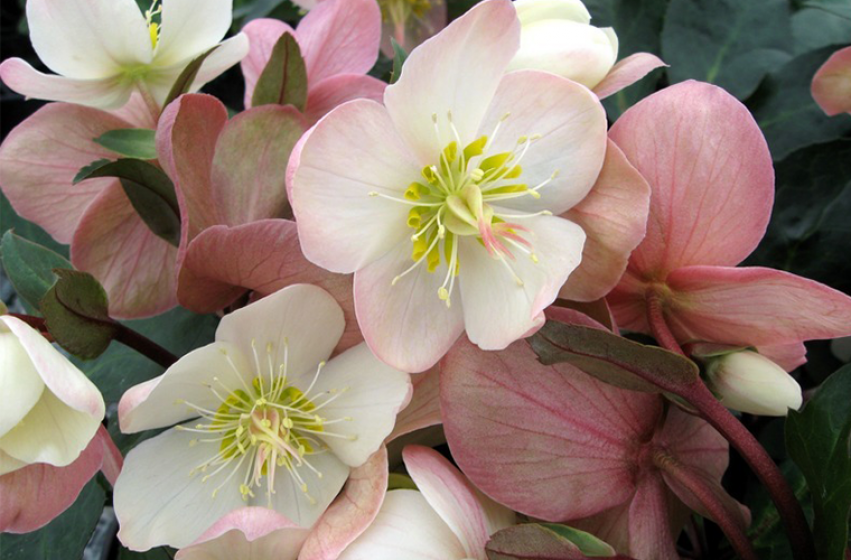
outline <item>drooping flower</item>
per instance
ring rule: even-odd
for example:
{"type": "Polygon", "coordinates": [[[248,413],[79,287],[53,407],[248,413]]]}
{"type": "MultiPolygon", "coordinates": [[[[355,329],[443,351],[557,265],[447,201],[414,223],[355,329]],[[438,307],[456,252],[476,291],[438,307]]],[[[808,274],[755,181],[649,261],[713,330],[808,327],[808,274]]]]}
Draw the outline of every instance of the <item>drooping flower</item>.
{"type": "Polygon", "coordinates": [[[553,301],[570,273],[578,266],[586,235],[581,226],[557,216],[579,203],[591,189],[602,167],[606,148],[606,116],[597,98],[581,85],[551,74],[531,71],[503,74],[519,43],[519,23],[510,1],[490,0],[480,4],[410,54],[399,81],[385,90],[384,105],[359,99],[336,108],[303,137],[290,160],[287,184],[306,258],[332,272],[355,273],[355,308],[365,339],[379,358],[406,371],[421,372],[435,363],[466,328],[469,338],[484,348],[502,348],[543,324],[543,309],[553,301]]]}
{"type": "Polygon", "coordinates": [[[610,136],[651,185],[652,195],[646,237],[630,257],[626,273],[608,299],[621,327],[662,336],[659,331],[669,329],[679,343],[708,342],[743,347],[756,346],[762,354],[790,370],[805,361],[803,341],[851,335],[851,298],[820,283],[765,267],[735,267],[753,251],[766,231],[774,196],[774,176],[771,157],[763,135],[747,109],[724,90],[707,84],[688,82],[672,86],[643,100],[625,113],[611,129],[610,136]]]}
{"type": "Polygon", "coordinates": [[[803,402],[801,387],[786,371],[772,361],[756,352],[744,350],[709,359],[706,365],[706,371],[709,385],[726,407],[753,414],[775,416],[786,416],[789,409],[798,410],[803,402]]]}
{"type": "Polygon", "coordinates": [[[834,116],[841,113],[851,113],[851,47],[847,47],[836,52],[821,66],[814,76],[811,89],[813,97],[825,113],[829,116],[834,116]]]}
{"type": "Polygon", "coordinates": [[[392,430],[397,412],[407,404],[411,390],[410,377],[379,362],[362,343],[325,363],[344,330],[342,310],[328,293],[314,286],[296,284],[224,317],[217,331],[215,342],[183,357],[162,376],[130,389],[122,399],[118,411],[123,432],[131,432],[177,425],[131,450],[115,489],[115,510],[121,526],[119,537],[130,549],[142,550],[165,544],[179,548],[191,544],[223,516],[246,505],[268,507],[302,527],[308,527],[320,517],[348,478],[351,468],[364,464],[392,430]]]}
{"type": "Polygon", "coordinates": [[[143,15],[134,0],[28,0],[26,7],[27,17],[33,47],[43,63],[59,75],[48,75],[38,72],[22,59],[12,58],[0,64],[0,77],[7,86],[29,98],[63,101],[107,109],[117,109],[126,103],[134,91],[142,94],[151,105],[161,106],[175,81],[190,61],[213,47],[219,46],[205,61],[192,85],[193,92],[241,60],[249,50],[247,36],[240,34],[224,42],[220,42],[230,27],[232,19],[232,0],[206,0],[201,7],[196,0],[165,0],[160,6],[156,0],[143,15]]]}
{"type": "Polygon", "coordinates": [[[485,545],[494,532],[514,524],[514,513],[483,495],[461,473],[436,451],[422,446],[407,446],[403,451],[405,466],[420,491],[400,489],[388,492],[376,518],[366,531],[342,552],[338,560],[393,560],[403,557],[407,560],[426,560],[437,558],[444,560],[487,560],[485,545]]]}

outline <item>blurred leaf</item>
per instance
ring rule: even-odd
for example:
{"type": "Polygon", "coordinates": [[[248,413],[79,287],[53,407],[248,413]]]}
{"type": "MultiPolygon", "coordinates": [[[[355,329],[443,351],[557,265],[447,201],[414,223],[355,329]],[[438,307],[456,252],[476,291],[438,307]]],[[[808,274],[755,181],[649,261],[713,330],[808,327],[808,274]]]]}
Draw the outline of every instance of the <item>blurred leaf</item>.
{"type": "Polygon", "coordinates": [[[118,560],[173,560],[176,552],[172,549],[164,547],[158,547],[145,552],[139,552],[131,551],[123,547],[121,547],[118,554],[118,560]]]}
{"type": "Polygon", "coordinates": [[[494,534],[486,546],[486,552],[489,560],[583,560],[602,557],[624,559],[625,557],[617,555],[614,549],[606,543],[590,534],[564,525],[548,523],[524,524],[506,528],[494,534]]]}
{"type": "Polygon", "coordinates": [[[835,139],[851,131],[851,116],[845,114],[834,117],[827,117],[812,98],[810,87],[814,74],[834,51],[832,46],[796,57],[768,76],[749,101],[748,105],[765,135],[775,161],[780,161],[794,151],[809,145],[835,139]]]}
{"type": "Polygon", "coordinates": [[[390,84],[396,83],[401,75],[403,65],[409,54],[397,43],[395,39],[391,37],[390,41],[394,52],[392,73],[390,80],[390,84]]]}
{"type": "MultiPolygon", "coordinates": [[[[781,519],[765,487],[754,483],[744,501],[751,511],[752,521],[747,533],[759,557],[765,560],[794,560],[786,532],[781,519]]],[[[781,471],[798,499],[801,503],[809,519],[813,518],[810,504],[810,497],[806,482],[800,470],[792,461],[787,460],[780,464],[781,471]]]]}
{"type": "Polygon", "coordinates": [[[14,229],[16,234],[21,237],[28,240],[40,244],[66,258],[68,257],[68,246],[58,243],[46,232],[42,228],[35,224],[22,218],[16,214],[10,203],[3,193],[0,191],[0,234],[4,233],[10,229],[14,229]]]}
{"type": "Polygon", "coordinates": [[[790,456],[801,469],[808,483],[813,499],[814,515],[814,535],[819,560],[844,560],[849,534],[849,513],[851,509],[851,397],[851,365],[847,365],[836,372],[818,389],[815,395],[800,412],[790,410],[786,423],[786,443],[790,456]]]}
{"type": "Polygon", "coordinates": [[[788,0],[671,0],[661,38],[663,59],[671,66],[667,71],[672,83],[692,79],[713,83],[724,88],[739,99],[745,99],[754,91],[764,76],[790,59],[792,40],[788,0]]]}
{"type": "Polygon", "coordinates": [[[808,7],[794,14],[791,19],[792,31],[794,38],[794,51],[796,55],[801,54],[830,45],[839,45],[843,43],[851,43],[851,5],[845,0],[841,0],[846,6],[847,16],[841,14],[838,10],[839,6],[829,8],[817,7],[808,7]]]}
{"type": "Polygon", "coordinates": [[[404,489],[418,490],[418,488],[413,480],[408,476],[403,474],[390,472],[389,474],[387,490],[404,489]]]}
{"type": "Polygon", "coordinates": [[[128,129],[120,129],[109,131],[94,139],[95,142],[108,149],[119,154],[127,157],[148,160],[157,159],[158,156],[155,143],[156,130],[137,128],[132,128],[128,129]]]}
{"type": "Polygon", "coordinates": [[[285,21],[295,21],[299,17],[303,10],[292,2],[287,0],[235,0],[233,14],[234,20],[242,19],[242,24],[236,28],[240,28],[250,21],[254,19],[265,17],[271,17],[285,21]]]}
{"type": "Polygon", "coordinates": [[[84,550],[97,524],[103,510],[105,499],[104,491],[93,477],[83,488],[75,503],[67,510],[44,527],[34,532],[23,534],[0,533],[0,560],[77,560],[82,558],[84,550]]]}
{"type": "Polygon", "coordinates": [[[53,270],[59,268],[69,269],[73,268],[70,262],[58,254],[40,245],[22,238],[11,231],[5,233],[0,241],[0,254],[6,273],[19,296],[33,309],[39,309],[40,301],[55,283],[57,278],[53,270]]]}
{"type": "Polygon", "coordinates": [[[304,59],[301,54],[300,48],[294,36],[289,33],[284,33],[277,41],[272,50],[270,58],[259,77],[252,96],[252,106],[256,107],[267,104],[292,105],[302,113],[305,109],[307,98],[307,73],[304,59]]]}
{"type": "Polygon", "coordinates": [[[162,106],[164,108],[182,94],[189,92],[196,77],[204,61],[213,51],[217,49],[219,45],[216,45],[198,56],[190,62],[177,78],[165,100],[162,106]]]}

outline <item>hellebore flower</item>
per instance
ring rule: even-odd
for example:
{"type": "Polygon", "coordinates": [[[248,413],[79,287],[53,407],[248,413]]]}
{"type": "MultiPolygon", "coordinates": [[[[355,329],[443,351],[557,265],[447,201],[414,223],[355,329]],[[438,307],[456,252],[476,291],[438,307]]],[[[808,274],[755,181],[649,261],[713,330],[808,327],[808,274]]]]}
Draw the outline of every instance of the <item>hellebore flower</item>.
{"type": "Polygon", "coordinates": [[[403,459],[408,472],[420,491],[400,489],[388,492],[376,518],[366,531],[339,555],[339,560],[395,560],[403,556],[406,560],[426,560],[437,558],[444,560],[487,560],[485,545],[493,533],[515,523],[514,513],[483,495],[453,466],[437,452],[429,448],[418,446],[407,446],[403,451],[403,459]]]}
{"type": "Polygon", "coordinates": [[[300,22],[295,30],[279,20],[269,19],[254,19],[242,29],[251,42],[248,56],[242,61],[241,66],[246,83],[245,106],[250,108],[256,84],[271,55],[274,45],[284,33],[290,33],[297,41],[306,65],[308,90],[305,115],[311,125],[336,106],[352,99],[367,98],[380,101],[386,84],[366,74],[377,61],[381,32],[381,15],[375,0],[326,0],[317,4],[300,22]]]}
{"type": "Polygon", "coordinates": [[[773,203],[774,179],[771,156],[762,133],[747,109],[724,90],[708,84],[688,82],[671,86],[633,106],[612,127],[610,135],[631,162],[651,184],[652,194],[646,237],[630,257],[626,273],[608,298],[620,327],[664,337],[668,329],[678,343],[707,342],[743,347],[758,346],[759,352],[789,370],[805,362],[803,341],[851,335],[851,298],[824,285],[785,272],[759,267],[735,267],[755,249],[765,232],[773,203]]]}
{"type": "Polygon", "coordinates": [[[11,89],[30,98],[63,101],[107,109],[116,109],[124,105],[134,91],[138,91],[153,105],[161,106],[175,81],[187,64],[199,55],[218,45],[217,49],[205,61],[192,86],[193,92],[241,60],[248,53],[248,39],[242,34],[220,43],[232,22],[232,0],[167,0],[159,7],[156,0],[143,16],[134,0],[27,0],[26,10],[32,44],[41,61],[59,75],[41,74],[20,58],[7,59],[0,66],[0,78],[11,89]],[[161,24],[152,20],[161,13],[161,24]]]}
{"type": "Polygon", "coordinates": [[[722,403],[729,408],[753,414],[775,416],[786,416],[789,409],[798,410],[803,402],[801,387],[786,371],[769,359],[753,351],[740,351],[731,353],[709,360],[706,369],[710,387],[719,397],[722,403]]]}
{"type": "Polygon", "coordinates": [[[266,506],[302,527],[312,526],[336,496],[353,468],[364,464],[392,430],[397,412],[407,404],[411,391],[410,377],[379,362],[362,343],[325,363],[344,330],[342,310],[327,292],[312,285],[291,286],[226,316],[216,332],[216,342],[185,355],[160,377],[129,389],[118,406],[122,430],[129,433],[179,424],[131,450],[115,488],[115,510],[120,522],[119,538],[129,549],[142,550],[165,544],[179,548],[193,543],[221,517],[243,506],[266,506]]]}
{"type": "Polygon", "coordinates": [[[398,82],[386,89],[383,106],[371,100],[355,100],[333,110],[301,139],[289,162],[288,185],[301,245],[307,260],[336,273],[354,273],[355,309],[365,340],[380,359],[404,371],[421,372],[436,363],[465,329],[470,339],[485,349],[502,348],[543,324],[543,312],[578,265],[586,235],[581,226],[557,216],[575,206],[589,193],[602,167],[606,149],[606,116],[597,98],[583,86],[549,73],[526,71],[503,74],[519,43],[519,26],[514,9],[508,0],[489,0],[478,5],[410,54],[398,82]]]}
{"type": "Polygon", "coordinates": [[[834,116],[841,113],[851,113],[851,47],[847,47],[836,52],[821,66],[814,76],[811,88],[812,95],[824,112],[829,116],[834,116]]]}

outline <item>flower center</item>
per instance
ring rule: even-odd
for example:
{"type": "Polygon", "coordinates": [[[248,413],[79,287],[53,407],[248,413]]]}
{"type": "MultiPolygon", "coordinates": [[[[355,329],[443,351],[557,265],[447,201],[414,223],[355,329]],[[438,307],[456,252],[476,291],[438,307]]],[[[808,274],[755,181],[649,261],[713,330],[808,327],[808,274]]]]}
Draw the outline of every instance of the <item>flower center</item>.
{"type": "Polygon", "coordinates": [[[157,44],[160,27],[158,23],[153,21],[154,16],[161,14],[162,10],[162,6],[157,6],[160,0],[153,0],[153,1],[149,9],[145,11],[145,16],[153,49],[156,48],[157,44]]]}
{"type": "Polygon", "coordinates": [[[303,391],[293,385],[287,377],[288,345],[284,341],[284,362],[275,368],[272,361],[274,347],[270,342],[266,348],[266,363],[261,369],[261,359],[252,340],[256,372],[251,383],[247,383],[225,350],[221,351],[242,383],[240,388],[229,388],[217,378],[212,379],[215,385],[206,385],[221,403],[216,410],[210,410],[178,399],[177,404],[186,404],[204,420],[193,427],[177,426],[176,429],[202,434],[189,443],[193,446],[201,443],[215,445],[216,452],[210,459],[192,469],[190,477],[203,472],[202,484],[226,470],[230,471],[211,494],[215,498],[219,490],[232,479],[246,462],[245,471],[239,490],[244,500],[255,497],[254,489],[262,487],[265,476],[267,501],[271,507],[271,497],[275,492],[275,479],[278,468],[284,468],[312,503],[316,503],[299,469],[307,468],[321,479],[323,474],[311,464],[310,457],[328,451],[328,447],[319,437],[357,438],[327,430],[327,426],[343,421],[352,421],[349,417],[329,421],[321,414],[321,410],[349,388],[344,388],[311,395],[312,390],[325,363],[320,361],[309,387],[303,391]]]}
{"type": "Polygon", "coordinates": [[[382,17],[385,22],[391,22],[395,25],[404,25],[410,17],[421,18],[433,8],[431,0],[377,0],[381,9],[382,17]]]}
{"type": "MultiPolygon", "coordinates": [[[[406,224],[416,232],[411,236],[413,265],[393,279],[393,284],[424,263],[431,274],[445,261],[448,273],[437,295],[449,306],[456,276],[460,273],[458,246],[460,237],[474,237],[493,258],[502,262],[520,287],[524,284],[509,262],[515,260],[515,251],[525,254],[534,262],[538,262],[531,239],[533,232],[513,220],[552,214],[548,211],[509,214],[495,210],[491,204],[526,196],[541,199],[540,191],[558,175],[558,169],[546,180],[531,188],[521,181],[522,169],[520,163],[532,145],[539,139],[540,135],[520,136],[511,151],[488,154],[501,125],[510,115],[506,113],[500,120],[491,136],[481,136],[460,149],[461,141],[450,112],[447,118],[454,137],[439,154],[437,164],[423,167],[421,180],[411,183],[400,198],[373,191],[370,195],[390,199],[410,206],[406,224]]],[[[432,116],[435,132],[440,142],[437,114],[432,116]]]]}

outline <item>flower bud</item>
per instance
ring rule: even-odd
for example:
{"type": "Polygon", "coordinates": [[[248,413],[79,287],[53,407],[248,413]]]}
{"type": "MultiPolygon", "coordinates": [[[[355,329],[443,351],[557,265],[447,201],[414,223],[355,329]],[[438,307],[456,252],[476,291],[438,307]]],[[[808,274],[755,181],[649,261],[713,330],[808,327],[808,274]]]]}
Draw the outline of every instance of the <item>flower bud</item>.
{"type": "Polygon", "coordinates": [[[707,367],[707,372],[711,388],[720,396],[722,404],[729,408],[753,414],[769,416],[786,416],[789,408],[798,410],[802,403],[802,394],[800,386],[791,376],[774,362],[755,352],[745,350],[724,355],[710,361],[707,367]]]}
{"type": "Polygon", "coordinates": [[[531,69],[551,72],[593,88],[605,78],[616,61],[618,52],[618,38],[611,28],[600,29],[590,25],[591,16],[581,0],[516,0],[514,4],[521,24],[521,47],[509,65],[509,70],[531,69]]]}

